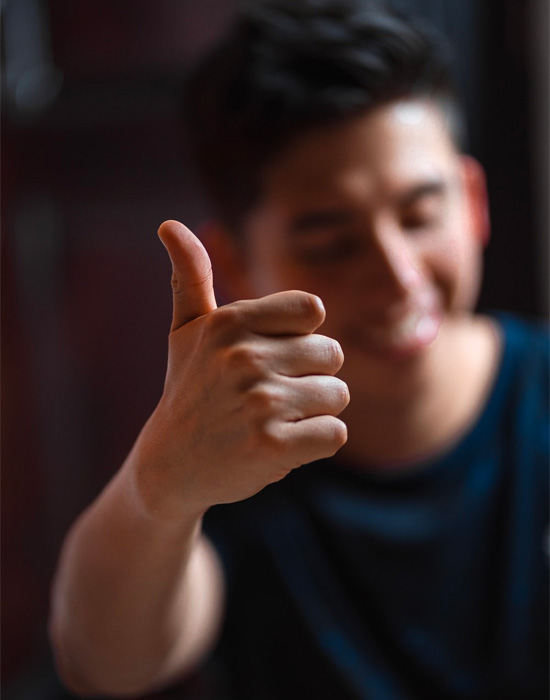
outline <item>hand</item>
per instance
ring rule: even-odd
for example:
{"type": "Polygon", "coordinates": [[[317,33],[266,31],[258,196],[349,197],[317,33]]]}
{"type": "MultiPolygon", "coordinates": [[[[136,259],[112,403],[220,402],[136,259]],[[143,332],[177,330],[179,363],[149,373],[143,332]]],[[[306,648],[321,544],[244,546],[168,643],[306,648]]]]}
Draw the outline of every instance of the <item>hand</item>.
{"type": "Polygon", "coordinates": [[[240,301],[218,308],[215,300],[210,259],[200,241],[179,222],[169,221],[161,226],[158,233],[172,260],[173,318],[169,340],[169,357],[164,393],[142,436],[141,449],[149,455],[140,471],[152,508],[164,510],[170,502],[175,511],[185,507],[204,511],[211,505],[245,499],[305,463],[333,455],[347,440],[346,425],[336,417],[347,406],[349,395],[346,384],[333,376],[342,366],[343,354],[338,342],[313,332],[324,322],[325,312],[319,297],[300,291],[288,291],[253,300],[240,301]]]}

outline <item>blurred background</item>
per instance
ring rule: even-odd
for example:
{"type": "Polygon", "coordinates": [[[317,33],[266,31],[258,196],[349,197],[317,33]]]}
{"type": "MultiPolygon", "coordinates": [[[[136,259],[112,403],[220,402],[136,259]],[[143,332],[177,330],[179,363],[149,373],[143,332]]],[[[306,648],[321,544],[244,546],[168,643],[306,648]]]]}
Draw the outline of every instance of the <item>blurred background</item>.
{"type": "MultiPolygon", "coordinates": [[[[0,4],[2,27],[2,529],[2,689],[8,699],[64,698],[51,664],[46,629],[50,581],[63,536],[78,513],[90,502],[122,462],[140,428],[158,400],[163,385],[167,337],[171,314],[170,265],[155,232],[163,219],[178,218],[194,228],[207,211],[180,151],[179,92],[186,71],[229,22],[236,0],[3,0],[0,4]]],[[[493,227],[480,306],[548,318],[548,0],[401,0],[402,5],[418,10],[446,32],[456,48],[458,80],[470,124],[470,150],[487,169],[493,227]]]]}

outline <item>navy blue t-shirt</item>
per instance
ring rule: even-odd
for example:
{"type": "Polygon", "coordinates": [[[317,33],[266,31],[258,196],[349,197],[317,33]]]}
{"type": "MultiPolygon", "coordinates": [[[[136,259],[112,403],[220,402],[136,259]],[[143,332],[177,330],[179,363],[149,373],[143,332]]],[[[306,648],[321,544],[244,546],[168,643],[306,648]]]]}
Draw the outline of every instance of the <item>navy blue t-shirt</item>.
{"type": "Polygon", "coordinates": [[[292,698],[390,700],[466,699],[525,700],[548,698],[548,633],[549,368],[547,331],[507,316],[499,318],[505,338],[501,363],[492,391],[477,421],[455,446],[419,468],[394,478],[352,469],[334,459],[306,465],[243,503],[214,507],[206,517],[205,529],[217,545],[226,567],[228,594],[227,622],[213,664],[227,685],[225,697],[256,700],[292,698]]]}

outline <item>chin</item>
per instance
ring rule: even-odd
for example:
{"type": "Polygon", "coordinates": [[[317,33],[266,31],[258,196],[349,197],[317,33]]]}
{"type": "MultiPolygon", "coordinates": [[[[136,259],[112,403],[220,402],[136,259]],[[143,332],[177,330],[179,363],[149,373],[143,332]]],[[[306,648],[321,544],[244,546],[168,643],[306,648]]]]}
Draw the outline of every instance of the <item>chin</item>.
{"type": "Polygon", "coordinates": [[[372,336],[363,328],[357,331],[344,334],[342,345],[345,358],[343,368],[338,375],[349,384],[352,401],[361,400],[382,402],[407,400],[429,382],[437,347],[442,320],[438,319],[438,323],[432,327],[429,334],[412,338],[400,338],[398,342],[382,342],[379,334],[372,336]]]}

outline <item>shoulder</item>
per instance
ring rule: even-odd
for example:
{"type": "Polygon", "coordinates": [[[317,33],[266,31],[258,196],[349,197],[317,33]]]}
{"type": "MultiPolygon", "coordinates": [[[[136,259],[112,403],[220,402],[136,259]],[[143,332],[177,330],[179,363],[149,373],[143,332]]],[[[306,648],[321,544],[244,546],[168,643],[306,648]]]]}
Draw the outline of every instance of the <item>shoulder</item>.
{"type": "Polygon", "coordinates": [[[500,313],[483,318],[487,324],[492,326],[494,337],[498,339],[498,353],[492,358],[493,367],[491,380],[481,412],[462,442],[458,453],[461,459],[492,455],[499,464],[508,466],[499,473],[540,474],[546,481],[550,456],[550,370],[548,330],[544,323],[500,313]]]}
{"type": "Polygon", "coordinates": [[[550,330],[546,321],[535,319],[531,319],[505,313],[496,313],[494,317],[494,321],[500,329],[504,340],[505,346],[520,358],[539,356],[543,361],[548,360],[550,347],[550,330]]]}
{"type": "Polygon", "coordinates": [[[491,415],[498,419],[507,454],[526,471],[535,466],[542,467],[541,473],[547,474],[550,455],[550,347],[548,326],[544,322],[534,321],[507,314],[499,314],[494,318],[502,338],[501,361],[489,406],[491,415]]]}
{"type": "Polygon", "coordinates": [[[548,395],[550,386],[550,331],[547,323],[543,321],[524,318],[510,314],[499,313],[494,315],[493,320],[494,325],[501,339],[501,357],[499,377],[499,383],[518,387],[522,385],[526,387],[530,385],[541,395],[548,395]]]}

